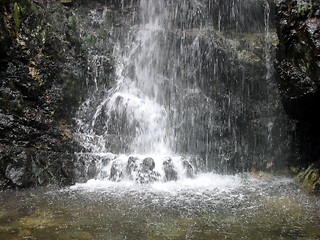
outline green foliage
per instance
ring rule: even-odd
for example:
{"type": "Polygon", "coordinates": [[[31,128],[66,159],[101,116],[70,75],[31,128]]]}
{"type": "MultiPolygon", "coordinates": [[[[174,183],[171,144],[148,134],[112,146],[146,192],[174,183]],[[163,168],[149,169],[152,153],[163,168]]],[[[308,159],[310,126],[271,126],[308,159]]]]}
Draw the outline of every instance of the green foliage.
{"type": "Polygon", "coordinates": [[[74,16],[70,16],[68,19],[70,28],[73,30],[76,30],[76,24],[75,17],[74,16]]]}
{"type": "Polygon", "coordinates": [[[15,29],[16,36],[18,36],[21,24],[21,9],[19,5],[17,4],[19,3],[14,3],[14,10],[13,14],[15,29]]]}
{"type": "Polygon", "coordinates": [[[319,188],[320,184],[320,169],[318,168],[317,168],[312,164],[306,169],[301,171],[297,176],[298,179],[301,180],[304,186],[305,187],[310,190],[313,191],[319,188]]]}

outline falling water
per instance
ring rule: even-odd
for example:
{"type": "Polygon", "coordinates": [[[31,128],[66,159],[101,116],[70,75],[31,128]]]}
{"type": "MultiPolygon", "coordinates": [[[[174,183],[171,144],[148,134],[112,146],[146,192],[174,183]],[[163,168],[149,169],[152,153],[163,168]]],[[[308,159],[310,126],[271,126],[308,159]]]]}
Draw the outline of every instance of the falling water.
{"type": "MultiPolygon", "coordinates": [[[[253,168],[263,169],[276,165],[283,148],[276,152],[273,148],[280,139],[276,136],[287,130],[278,122],[283,121],[276,94],[270,95],[275,86],[272,72],[269,22],[270,14],[270,7],[267,1],[242,3],[231,1],[223,3],[219,1],[200,1],[194,0],[182,1],[140,0],[138,8],[138,15],[133,15],[130,27],[114,38],[113,51],[115,70],[112,76],[98,68],[108,59],[100,52],[94,55],[91,62],[95,83],[92,93],[79,110],[76,119],[79,127],[78,135],[87,152],[79,155],[79,160],[85,167],[85,172],[80,174],[84,179],[97,178],[119,181],[123,178],[138,179],[137,175],[147,175],[149,180],[174,180],[178,178],[191,176],[202,171],[215,171],[223,173],[230,173],[247,171],[253,168]],[[263,13],[259,20],[244,17],[247,10],[263,13]],[[101,79],[105,76],[116,80],[107,86],[101,79]],[[221,10],[230,14],[221,15],[221,10]],[[214,13],[219,13],[217,20],[214,13]]],[[[105,15],[93,14],[94,20],[100,23],[104,21],[105,15]]]]}

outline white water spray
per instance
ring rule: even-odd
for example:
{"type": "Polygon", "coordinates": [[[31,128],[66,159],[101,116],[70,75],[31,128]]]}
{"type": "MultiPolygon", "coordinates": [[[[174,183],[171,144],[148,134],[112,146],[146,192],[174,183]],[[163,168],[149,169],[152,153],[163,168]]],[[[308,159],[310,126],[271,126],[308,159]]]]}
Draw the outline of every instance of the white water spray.
{"type": "MultiPolygon", "coordinates": [[[[78,134],[80,141],[88,152],[79,154],[79,169],[85,165],[85,172],[80,174],[85,180],[92,178],[106,179],[114,181],[133,180],[140,182],[177,180],[195,176],[200,171],[216,171],[220,173],[236,173],[262,167],[273,160],[277,153],[270,147],[276,139],[273,135],[277,112],[277,99],[273,97],[268,98],[270,109],[265,110],[265,95],[256,92],[267,89],[272,85],[273,75],[270,63],[269,44],[266,51],[262,43],[261,31],[265,33],[266,40],[271,36],[269,27],[270,7],[266,1],[260,0],[264,5],[251,1],[246,2],[229,0],[222,4],[218,1],[201,1],[141,0],[134,20],[127,25],[117,29],[112,28],[114,37],[112,58],[104,57],[104,52],[98,51],[98,57],[93,57],[91,62],[95,88],[92,95],[87,99],[78,112],[77,120],[79,128],[78,134]],[[237,14],[255,8],[265,13],[251,30],[252,18],[237,14]],[[104,61],[113,59],[114,74],[103,72],[104,61]],[[267,66],[267,73],[261,70],[267,66]],[[264,51],[266,56],[260,56],[264,51]],[[241,33],[248,31],[248,35],[241,33]]],[[[96,23],[104,23],[104,19],[96,19],[96,23]]],[[[100,46],[102,41],[111,41],[103,38],[99,40],[100,46]]],[[[103,13],[101,18],[108,17],[107,13],[103,13]]],[[[124,1],[121,11],[125,11],[124,1]]]]}
{"type": "MultiPolygon", "coordinates": [[[[93,144],[89,144],[89,149],[108,159],[105,165],[100,162],[95,165],[98,178],[119,181],[123,178],[137,181],[141,183],[160,180],[177,180],[188,176],[192,177],[195,172],[189,158],[174,155],[174,141],[173,132],[170,128],[169,117],[169,110],[164,101],[165,92],[162,86],[166,78],[162,73],[164,60],[161,56],[161,46],[165,31],[164,21],[167,17],[166,9],[163,1],[152,0],[141,0],[140,5],[140,15],[141,23],[136,27],[131,28],[124,44],[116,43],[114,53],[116,59],[115,86],[106,92],[93,111],[91,123],[86,125],[85,134],[79,134],[87,143],[89,139],[94,139],[93,144]],[[124,136],[126,144],[113,149],[112,157],[106,157],[107,146],[116,136],[124,136]],[[100,127],[100,135],[94,130],[100,127]]],[[[86,160],[90,164],[97,160],[86,160]]],[[[90,100],[85,104],[90,105],[90,100]]]]}

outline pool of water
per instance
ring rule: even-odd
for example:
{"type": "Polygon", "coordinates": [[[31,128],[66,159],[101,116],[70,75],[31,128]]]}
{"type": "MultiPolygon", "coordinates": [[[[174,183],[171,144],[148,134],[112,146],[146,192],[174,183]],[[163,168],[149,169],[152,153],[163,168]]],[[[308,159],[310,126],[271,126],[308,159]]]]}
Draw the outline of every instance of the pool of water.
{"type": "Polygon", "coordinates": [[[44,239],[48,240],[65,239],[141,240],[174,239],[279,239],[320,239],[320,197],[305,193],[291,178],[275,176],[254,176],[246,174],[233,176],[221,175],[211,173],[198,175],[196,178],[164,183],[156,183],[143,185],[131,182],[116,182],[92,180],[82,184],[77,184],[69,188],[59,189],[46,188],[20,191],[8,191],[0,192],[0,239],[44,239]]]}

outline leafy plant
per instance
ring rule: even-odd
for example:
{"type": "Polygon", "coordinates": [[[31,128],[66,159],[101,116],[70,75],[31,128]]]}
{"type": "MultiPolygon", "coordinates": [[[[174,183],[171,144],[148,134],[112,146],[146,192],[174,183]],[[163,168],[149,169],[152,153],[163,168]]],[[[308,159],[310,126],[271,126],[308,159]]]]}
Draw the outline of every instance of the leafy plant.
{"type": "Polygon", "coordinates": [[[14,3],[14,9],[13,14],[15,29],[16,36],[18,36],[21,24],[21,9],[19,5],[17,4],[19,3],[14,3]]]}

